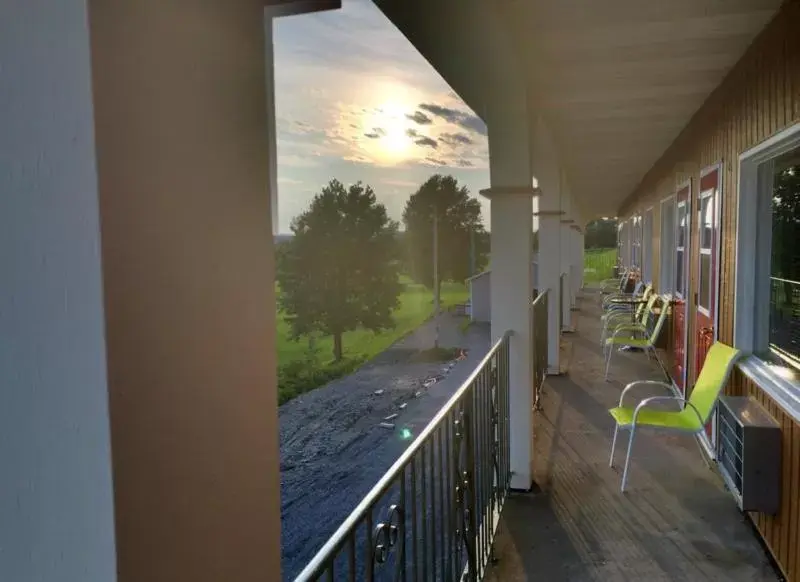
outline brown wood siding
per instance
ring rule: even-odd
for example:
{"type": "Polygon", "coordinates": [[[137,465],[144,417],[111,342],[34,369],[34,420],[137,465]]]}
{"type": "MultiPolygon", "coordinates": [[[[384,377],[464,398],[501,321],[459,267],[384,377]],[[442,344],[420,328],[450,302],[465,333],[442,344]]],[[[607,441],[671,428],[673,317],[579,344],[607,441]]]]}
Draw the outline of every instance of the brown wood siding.
{"type": "MultiPolygon", "coordinates": [[[[621,209],[620,216],[628,216],[654,205],[654,227],[657,239],[661,239],[660,202],[675,192],[679,184],[689,178],[693,180],[691,285],[689,297],[691,301],[697,288],[697,197],[700,170],[717,162],[723,162],[723,187],[721,217],[722,230],[719,320],[719,339],[733,344],[736,237],[739,155],[778,132],[800,121],[800,0],[788,0],[775,18],[757,38],[726,78],[711,95],[664,154],[649,171],[621,209]]],[[[783,484],[781,509],[778,515],[750,514],[788,580],[800,582],[800,425],[787,415],[756,385],[737,370],[726,391],[731,394],[752,395],[783,425],[783,484]]],[[[689,324],[689,350],[694,348],[694,315],[689,324]]],[[[653,257],[654,273],[660,273],[660,252],[653,257]]],[[[690,313],[694,314],[695,305],[691,304],[690,313]]]]}

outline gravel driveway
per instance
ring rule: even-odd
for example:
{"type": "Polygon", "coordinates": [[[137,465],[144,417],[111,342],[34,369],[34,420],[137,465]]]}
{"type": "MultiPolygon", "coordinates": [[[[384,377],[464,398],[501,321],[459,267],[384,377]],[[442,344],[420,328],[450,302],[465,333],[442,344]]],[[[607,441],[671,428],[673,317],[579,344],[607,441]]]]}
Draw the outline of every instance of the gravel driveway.
{"type": "Polygon", "coordinates": [[[423,380],[444,370],[444,363],[409,363],[409,357],[418,350],[434,346],[435,323],[428,322],[352,374],[288,402],[279,408],[281,457],[282,531],[282,567],[284,579],[291,580],[313,556],[371,488],[412,441],[400,438],[400,430],[406,428],[417,435],[465,379],[488,350],[490,337],[488,326],[472,326],[464,333],[459,328],[463,318],[444,313],[440,319],[440,344],[449,347],[461,347],[468,350],[466,359],[455,364],[443,378],[427,389],[420,387],[423,380]],[[386,416],[398,412],[394,430],[379,426],[386,416]],[[400,403],[408,403],[404,409],[399,409],[400,403]]]}

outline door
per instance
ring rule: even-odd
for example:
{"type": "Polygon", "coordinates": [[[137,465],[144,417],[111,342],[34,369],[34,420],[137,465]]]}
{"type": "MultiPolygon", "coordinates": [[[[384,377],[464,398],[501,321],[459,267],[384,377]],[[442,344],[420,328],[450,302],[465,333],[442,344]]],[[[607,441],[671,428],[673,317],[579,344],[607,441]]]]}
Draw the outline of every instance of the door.
{"type": "MultiPolygon", "coordinates": [[[[718,295],[720,268],[720,216],[721,194],[721,165],[715,165],[701,172],[698,199],[698,241],[696,254],[697,280],[694,341],[692,343],[694,365],[692,383],[692,387],[703,366],[708,350],[717,337],[718,305],[718,295]]],[[[716,415],[715,414],[705,429],[712,451],[715,440],[715,431],[716,415]]]]}
{"type": "Polygon", "coordinates": [[[687,379],[686,375],[688,359],[687,344],[687,333],[689,276],[690,228],[691,214],[690,210],[691,202],[691,180],[680,187],[676,195],[675,278],[673,288],[675,292],[673,304],[673,340],[674,344],[673,379],[681,394],[685,396],[687,379]]]}

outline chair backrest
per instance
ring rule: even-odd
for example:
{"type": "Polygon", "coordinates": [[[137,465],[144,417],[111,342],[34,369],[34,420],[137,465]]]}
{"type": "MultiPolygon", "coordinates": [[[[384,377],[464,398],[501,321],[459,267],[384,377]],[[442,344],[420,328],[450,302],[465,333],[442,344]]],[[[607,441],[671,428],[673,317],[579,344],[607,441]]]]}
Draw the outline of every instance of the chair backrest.
{"type": "Polygon", "coordinates": [[[653,329],[647,340],[649,345],[655,345],[661,330],[662,329],[669,311],[670,303],[669,297],[665,295],[655,295],[656,298],[647,313],[649,313],[655,305],[656,300],[661,302],[661,307],[659,316],[653,329]]]}
{"type": "Polygon", "coordinates": [[[659,298],[658,294],[652,292],[652,288],[648,286],[643,295],[643,299],[647,301],[642,303],[637,307],[637,314],[636,312],[637,321],[642,325],[646,326],[651,312],[656,302],[659,298]],[[650,293],[647,292],[649,288],[650,293]]]}
{"type": "Polygon", "coordinates": [[[721,342],[715,342],[708,351],[701,371],[688,401],[697,409],[705,424],[709,419],[717,400],[729,377],[736,361],[741,356],[742,352],[721,342]]]}

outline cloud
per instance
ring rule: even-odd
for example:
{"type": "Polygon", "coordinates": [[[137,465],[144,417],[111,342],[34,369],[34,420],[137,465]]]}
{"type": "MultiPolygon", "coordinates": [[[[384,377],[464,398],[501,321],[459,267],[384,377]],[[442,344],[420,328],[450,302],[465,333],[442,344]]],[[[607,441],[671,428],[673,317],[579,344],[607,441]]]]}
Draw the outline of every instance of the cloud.
{"type": "Polygon", "coordinates": [[[381,183],[388,186],[393,186],[403,188],[415,188],[419,186],[419,184],[415,182],[409,180],[395,179],[382,179],[381,183]]]}
{"type": "Polygon", "coordinates": [[[430,147],[435,149],[438,148],[438,143],[435,139],[425,136],[421,136],[416,139],[414,143],[422,147],[430,147]]]}
{"type": "Polygon", "coordinates": [[[446,166],[448,165],[446,161],[439,158],[429,157],[424,158],[424,162],[428,164],[428,165],[439,166],[446,166]]]}
{"type": "Polygon", "coordinates": [[[487,135],[487,130],[486,126],[482,120],[474,114],[461,110],[448,107],[434,103],[420,103],[418,108],[443,119],[450,123],[457,125],[472,132],[482,135],[487,135]]]}
{"type": "Polygon", "coordinates": [[[443,133],[439,136],[439,140],[447,145],[453,146],[462,145],[469,145],[474,143],[472,139],[468,135],[458,132],[460,133],[443,133]]]}
{"type": "Polygon", "coordinates": [[[299,185],[303,183],[301,180],[297,180],[292,178],[282,176],[277,179],[278,184],[293,185],[299,185]]]}
{"type": "Polygon", "coordinates": [[[406,114],[406,117],[411,120],[418,124],[423,125],[428,125],[433,122],[432,118],[420,111],[416,111],[412,114],[406,114]]]}
{"type": "Polygon", "coordinates": [[[382,128],[377,128],[373,128],[372,132],[366,133],[365,132],[364,136],[370,139],[377,139],[382,137],[386,135],[386,131],[382,128]]]}
{"type": "Polygon", "coordinates": [[[461,167],[468,168],[474,167],[475,164],[471,161],[463,158],[461,158],[456,161],[457,165],[461,167]]]}

